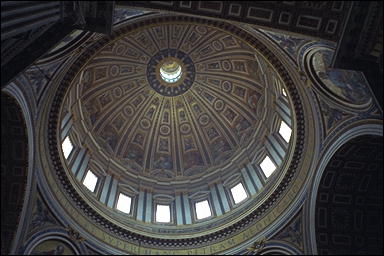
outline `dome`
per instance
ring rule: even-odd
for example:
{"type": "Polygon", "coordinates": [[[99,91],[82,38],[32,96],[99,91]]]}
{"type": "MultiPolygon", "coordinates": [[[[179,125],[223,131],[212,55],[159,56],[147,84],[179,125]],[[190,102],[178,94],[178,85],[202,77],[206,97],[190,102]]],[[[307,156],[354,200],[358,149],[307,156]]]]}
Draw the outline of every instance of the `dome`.
{"type": "Polygon", "coordinates": [[[85,136],[85,145],[97,155],[100,162],[112,162],[116,165],[110,170],[128,179],[128,173],[159,181],[176,180],[180,182],[190,182],[201,176],[222,176],[219,170],[225,166],[224,170],[240,164],[250,157],[250,153],[261,144],[268,134],[268,129],[272,120],[267,118],[273,110],[273,90],[282,89],[269,83],[283,84],[272,67],[264,57],[241,39],[227,32],[204,25],[167,23],[152,27],[145,27],[124,35],[103,47],[81,70],[81,80],[75,80],[71,90],[79,91],[72,100],[77,103],[74,108],[82,121],[73,125],[85,136]],[[169,83],[162,77],[167,71],[170,78],[179,78],[180,80],[169,83]],[[265,72],[269,72],[269,78],[265,77],[265,72]]]}
{"type": "Polygon", "coordinates": [[[253,214],[271,205],[276,189],[283,186],[282,182],[292,168],[288,169],[295,149],[295,113],[291,96],[293,83],[277,58],[258,40],[240,28],[228,24],[193,18],[174,16],[163,16],[130,23],[122,27],[110,38],[102,38],[73,64],[73,70],[63,79],[62,88],[65,92],[61,102],[59,147],[64,170],[76,193],[69,193],[87,204],[86,214],[122,229],[124,233],[141,234],[149,239],[166,237],[173,243],[182,243],[185,238],[203,239],[202,233],[213,236],[227,227],[233,230],[253,214]]]}
{"type": "Polygon", "coordinates": [[[84,255],[248,255],[281,254],[285,255],[328,254],[380,254],[382,250],[382,213],[382,156],[383,114],[377,90],[382,72],[382,52],[378,35],[382,35],[382,9],[377,1],[369,4],[342,2],[262,2],[183,1],[39,2],[33,3],[6,1],[2,6],[2,109],[2,254],[33,255],[77,254],[84,255]],[[357,24],[352,20],[364,13],[366,18],[357,24]]]}

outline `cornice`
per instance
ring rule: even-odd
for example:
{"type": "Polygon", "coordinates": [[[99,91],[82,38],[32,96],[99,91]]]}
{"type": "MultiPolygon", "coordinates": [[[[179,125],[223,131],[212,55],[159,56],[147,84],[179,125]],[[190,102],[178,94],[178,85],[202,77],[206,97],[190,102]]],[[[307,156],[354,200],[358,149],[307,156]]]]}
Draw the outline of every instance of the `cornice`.
{"type": "Polygon", "coordinates": [[[300,165],[304,147],[305,125],[303,106],[301,100],[300,94],[290,74],[276,55],[256,38],[252,36],[248,33],[229,23],[213,20],[206,20],[201,18],[181,16],[163,16],[140,21],[133,23],[121,28],[112,34],[112,38],[116,38],[143,26],[150,26],[156,24],[174,22],[182,22],[202,24],[210,26],[227,31],[241,38],[261,53],[273,66],[284,82],[294,106],[296,131],[294,151],[288,168],[280,183],[270,196],[255,210],[234,224],[224,229],[210,234],[184,239],[174,239],[168,238],[160,239],[136,233],[125,229],[104,218],[83,200],[69,180],[61,162],[57,141],[58,137],[57,129],[59,122],[59,114],[63,99],[70,84],[83,65],[99,50],[111,41],[104,36],[79,57],[74,63],[63,78],[56,92],[52,103],[50,107],[48,126],[48,147],[50,162],[56,177],[61,187],[70,200],[74,203],[81,213],[100,227],[109,233],[126,241],[143,246],[167,249],[172,248],[192,248],[209,245],[221,241],[234,235],[247,228],[256,222],[270,210],[279,200],[285,193],[287,189],[291,184],[300,165]]]}

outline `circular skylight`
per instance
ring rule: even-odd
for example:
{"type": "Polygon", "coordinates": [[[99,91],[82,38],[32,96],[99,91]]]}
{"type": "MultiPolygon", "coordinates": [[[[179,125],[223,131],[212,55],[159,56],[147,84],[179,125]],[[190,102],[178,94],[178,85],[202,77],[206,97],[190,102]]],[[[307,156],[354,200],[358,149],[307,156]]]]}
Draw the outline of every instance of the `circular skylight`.
{"type": "Polygon", "coordinates": [[[182,70],[180,65],[175,61],[167,61],[161,66],[160,71],[161,78],[166,82],[169,83],[174,83],[178,81],[181,78],[182,74],[182,70]]]}

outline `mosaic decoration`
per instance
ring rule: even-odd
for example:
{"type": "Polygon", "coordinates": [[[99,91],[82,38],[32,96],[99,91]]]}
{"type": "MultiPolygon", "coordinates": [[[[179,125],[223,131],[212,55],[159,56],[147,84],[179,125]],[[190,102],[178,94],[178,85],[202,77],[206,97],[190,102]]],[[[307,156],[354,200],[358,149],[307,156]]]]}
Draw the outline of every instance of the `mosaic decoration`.
{"type": "Polygon", "coordinates": [[[302,251],[304,250],[304,240],[303,225],[303,221],[302,212],[300,211],[290,222],[287,226],[282,229],[279,233],[275,235],[272,239],[280,240],[288,242],[292,244],[298,248],[302,251]]]}
{"type": "Polygon", "coordinates": [[[370,95],[369,86],[362,72],[355,71],[334,69],[330,68],[333,52],[331,49],[324,47],[316,47],[310,51],[306,56],[307,67],[307,71],[315,82],[314,83],[319,85],[319,89],[332,97],[334,97],[336,101],[340,101],[357,106],[365,105],[370,102],[370,95]]]}
{"type": "Polygon", "coordinates": [[[339,109],[331,106],[327,103],[324,101],[320,100],[320,105],[323,116],[325,120],[325,126],[324,128],[329,132],[332,128],[336,127],[339,123],[347,119],[352,117],[352,115],[347,113],[346,112],[339,109]]]}
{"type": "Polygon", "coordinates": [[[265,30],[260,30],[265,33],[283,49],[295,60],[297,59],[297,54],[299,50],[300,47],[304,44],[310,41],[310,40],[303,38],[299,38],[288,35],[275,32],[273,32],[265,30]]]}
{"type": "Polygon", "coordinates": [[[41,229],[48,226],[53,226],[58,225],[58,223],[55,219],[52,214],[43,201],[39,193],[37,193],[37,196],[35,205],[33,209],[32,210],[32,219],[31,223],[29,227],[29,232],[32,233],[39,229],[41,229]]]}
{"type": "Polygon", "coordinates": [[[43,241],[43,242],[39,244],[32,250],[31,255],[76,255],[76,254],[71,247],[64,242],[59,240],[50,239],[50,240],[43,241]]]}
{"type": "Polygon", "coordinates": [[[60,61],[56,61],[58,62],[47,64],[49,65],[34,65],[32,66],[23,73],[25,79],[28,84],[28,86],[31,86],[35,93],[36,97],[36,103],[38,104],[42,103],[40,101],[41,96],[44,92],[46,89],[49,82],[54,76],[54,75],[58,69],[59,69],[62,64],[60,61]]]}
{"type": "MultiPolygon", "coordinates": [[[[81,93],[79,97],[87,126],[86,130],[92,131],[92,135],[99,145],[107,145],[108,154],[112,153],[114,159],[129,170],[145,175],[161,172],[152,170],[167,170],[167,177],[187,177],[208,172],[219,165],[224,165],[235,155],[254,141],[244,139],[253,134],[260,121],[259,116],[269,108],[260,107],[260,98],[272,77],[265,78],[264,70],[272,70],[271,66],[262,55],[234,35],[205,25],[179,24],[163,24],[136,30],[108,44],[89,62],[75,82],[79,84],[81,93]],[[158,74],[163,62],[169,59],[176,62],[182,67],[182,77],[177,82],[167,83],[158,74]]],[[[165,179],[159,176],[154,178],[165,179]]]]}
{"type": "Polygon", "coordinates": [[[265,247],[266,238],[264,238],[260,240],[255,242],[254,243],[251,247],[247,248],[248,254],[246,255],[256,255],[260,253],[260,251],[262,251],[265,247]]]}
{"type": "MultiPolygon", "coordinates": [[[[84,201],[81,193],[75,187],[70,185],[57,189],[58,183],[68,184],[67,172],[62,166],[59,157],[56,126],[49,126],[48,131],[51,162],[55,172],[44,172],[60,204],[65,203],[65,211],[71,212],[83,211],[65,200],[77,200],[77,205],[84,205],[84,214],[78,214],[75,221],[93,236],[99,232],[98,240],[129,253],[140,254],[165,253],[169,252],[185,254],[213,254],[224,251],[248,240],[264,230],[277,218],[266,210],[276,206],[278,216],[298,193],[304,180],[293,177],[305,177],[310,161],[303,161],[303,169],[297,168],[304,151],[313,148],[304,143],[305,127],[300,91],[295,87],[290,73],[275,55],[256,38],[229,23],[208,21],[198,18],[168,16],[159,17],[134,23],[117,31],[114,38],[103,38],[74,64],[59,86],[50,110],[49,122],[57,124],[62,114],[56,115],[68,96],[78,103],[71,109],[74,119],[83,119],[74,125],[81,137],[85,131],[91,139],[85,139],[82,146],[91,149],[93,162],[107,156],[111,165],[123,165],[118,175],[135,175],[135,183],[145,179],[168,185],[176,181],[185,184],[190,181],[206,183],[206,177],[226,176],[238,172],[238,168],[226,169],[230,165],[239,165],[239,159],[250,162],[247,149],[255,149],[269,134],[274,120],[265,111],[276,112],[276,88],[271,88],[279,84],[285,88],[290,97],[288,107],[297,113],[294,124],[298,131],[292,153],[292,159],[282,181],[271,195],[259,207],[252,204],[246,205],[246,211],[232,211],[222,218],[213,218],[198,225],[185,225],[182,230],[153,225],[142,231],[141,225],[132,225],[132,231],[121,225],[119,220],[105,220],[103,209],[95,209],[84,201]],[[181,95],[169,97],[157,93],[148,83],[146,72],[151,56],[166,48],[179,49],[189,55],[195,65],[195,80],[190,89],[181,95]],[[111,121],[126,113],[125,123],[119,132],[111,121]],[[219,41],[199,54],[199,49],[215,40],[219,41]],[[119,66],[119,71],[114,67],[113,79],[108,71],[111,66],[119,66]],[[142,118],[152,123],[149,128],[143,127],[142,118]],[[161,234],[166,239],[153,239],[151,234],[161,234]],[[116,87],[121,88],[122,95],[112,93],[116,87]],[[185,231],[194,236],[183,240],[185,231]],[[290,183],[295,183],[287,193],[283,193],[290,183]],[[220,229],[229,219],[232,223],[226,228],[220,229]],[[202,230],[206,230],[206,235],[200,236],[202,230]],[[132,244],[140,238],[141,244],[132,244]],[[281,83],[271,83],[278,78],[281,83]],[[110,151],[106,150],[104,143],[108,145],[110,151]],[[121,73],[122,66],[128,67],[121,73]],[[203,114],[208,116],[200,119],[203,114]],[[137,135],[142,134],[141,140],[137,135]]],[[[120,170],[109,168],[108,172],[112,175],[120,170]]],[[[308,141],[313,141],[313,134],[309,134],[308,141]]]]}
{"type": "MultiPolygon", "coordinates": [[[[132,162],[125,165],[127,169],[169,178],[198,175],[193,167],[201,167],[201,172],[209,172],[209,167],[229,162],[237,154],[232,151],[235,145],[244,150],[241,142],[244,138],[249,139],[254,127],[260,120],[245,117],[249,106],[230,104],[248,102],[253,110],[260,111],[259,101],[263,90],[249,97],[247,87],[239,81],[241,76],[223,81],[219,78],[207,75],[202,72],[196,75],[195,82],[182,94],[167,96],[157,91],[147,79],[148,64],[144,68],[144,76],[141,75],[142,67],[135,67],[126,62],[121,66],[112,63],[109,69],[94,63],[88,68],[98,70],[97,74],[79,69],[80,78],[77,89],[81,96],[92,98],[91,110],[92,118],[85,115],[87,128],[95,129],[94,135],[99,142],[106,143],[111,150],[109,156],[122,162],[127,159],[132,162]],[[118,154],[119,135],[130,136],[132,144],[127,149],[129,153],[124,157],[118,154]],[[241,138],[240,142],[236,144],[222,133],[232,133],[241,138]],[[208,138],[207,145],[196,144],[198,136],[206,134],[208,138]],[[210,164],[201,156],[205,154],[214,156],[210,164]],[[123,110],[118,114],[112,113],[120,104],[123,110]],[[132,119],[130,129],[125,129],[128,122],[127,116],[132,119]],[[228,94],[221,98],[218,92],[220,89],[228,94]],[[205,90],[205,87],[218,89],[210,91],[205,90]],[[153,157],[154,163],[145,160],[153,157]],[[147,88],[144,90],[138,89],[143,85],[147,88]],[[108,127],[109,131],[104,133],[104,127],[108,127]],[[206,109],[211,109],[212,113],[206,113],[206,109]],[[133,93],[132,100],[127,97],[133,93]],[[129,87],[138,86],[130,91],[129,87]],[[183,170],[179,174],[174,171],[183,170]],[[81,82],[84,74],[84,84],[81,82]],[[185,169],[178,169],[181,165],[185,169]]],[[[160,252],[150,249],[163,246],[163,252],[174,252],[174,248],[183,247],[191,250],[182,253],[224,253],[226,249],[260,233],[264,226],[270,225],[274,219],[269,215],[263,221],[255,222],[268,210],[268,206],[281,199],[273,194],[273,200],[264,204],[240,221],[234,220],[235,224],[218,232],[191,239],[176,239],[167,237],[165,228],[154,232],[163,232],[165,239],[149,238],[141,233],[134,234],[101,218],[82,201],[76,198],[76,191],[72,190],[64,196],[75,198],[77,205],[85,208],[83,215],[79,214],[78,219],[73,216],[82,226],[84,217],[98,225],[83,225],[89,233],[101,241],[106,244],[133,254],[151,254],[160,252]],[[251,232],[230,237],[231,232],[236,234],[240,230],[247,230],[251,232]],[[195,249],[201,244],[211,246],[199,251],[195,249]],[[139,240],[138,249],[128,243],[139,240]],[[261,225],[250,227],[249,223],[256,223],[261,225]],[[222,243],[216,245],[216,239],[222,243]]],[[[248,74],[259,67],[268,65],[264,60],[259,60],[246,64],[241,60],[228,59],[216,60],[206,66],[206,71],[222,70],[223,77],[234,69],[240,74],[248,74]]],[[[278,238],[300,244],[300,228],[296,219],[278,238]]],[[[52,191],[56,193],[61,190],[69,191],[72,187],[65,183],[66,179],[57,169],[58,160],[53,158],[52,171],[64,186],[52,191]]],[[[329,127],[335,127],[341,120],[339,110],[333,108],[324,114],[330,117],[328,122],[323,122],[329,127]]],[[[32,254],[63,254],[63,246],[58,244],[54,247],[37,248],[32,254]]],[[[295,172],[290,171],[297,168],[303,147],[298,147],[300,151],[295,152],[293,163],[287,173],[286,179],[291,178],[295,172]]],[[[212,48],[220,51],[224,49],[224,45],[217,41],[202,51],[208,54],[212,48]]],[[[77,213],[70,204],[66,207],[65,200],[58,200],[63,206],[65,212],[77,213]]],[[[297,92],[289,85],[288,95],[294,99],[299,98],[297,92]]],[[[231,40],[231,36],[224,38],[227,45],[233,47],[239,39],[231,40]]],[[[160,53],[168,38],[159,36],[160,53]]],[[[57,113],[58,102],[55,98],[51,113],[57,113]]],[[[295,105],[300,123],[301,105],[295,105]]],[[[298,146],[303,135],[298,125],[298,146]]],[[[255,250],[259,246],[265,248],[264,242],[255,243],[255,250]]],[[[158,29],[153,33],[164,32],[169,33],[169,29],[158,29]]],[[[114,50],[113,45],[106,45],[105,50],[114,50]]],[[[57,138],[49,133],[49,143],[57,138]]],[[[55,131],[57,122],[52,122],[53,128],[48,128],[55,131]]],[[[196,66],[203,70],[204,66],[196,62],[196,66]]],[[[51,155],[57,154],[50,145],[51,155]]],[[[59,90],[59,98],[65,93],[59,90]]],[[[53,181],[52,177],[47,175],[49,182],[53,181]]],[[[205,32],[201,27],[195,31],[205,32]]],[[[349,213],[342,212],[339,216],[344,216],[349,213]]],[[[141,57],[147,63],[146,56],[141,57]]],[[[103,63],[103,57],[97,60],[103,63]]],[[[84,114],[89,110],[83,108],[84,114]]],[[[154,50],[149,45],[148,50],[154,50]]],[[[285,81],[290,79],[283,76],[285,81]]],[[[133,47],[127,51],[134,51],[133,47]]],[[[54,119],[56,115],[49,115],[54,119]]]]}

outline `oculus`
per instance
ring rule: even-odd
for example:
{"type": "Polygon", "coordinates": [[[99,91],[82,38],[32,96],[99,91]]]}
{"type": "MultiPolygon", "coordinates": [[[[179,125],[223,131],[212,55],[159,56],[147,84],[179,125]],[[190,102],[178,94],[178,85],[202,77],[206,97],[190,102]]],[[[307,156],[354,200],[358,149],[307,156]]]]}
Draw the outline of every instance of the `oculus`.
{"type": "Polygon", "coordinates": [[[195,79],[195,67],[191,58],[185,53],[176,49],[166,49],[156,53],[150,60],[147,66],[146,76],[150,87],[163,96],[172,97],[184,94],[186,92],[190,89],[195,79]]]}
{"type": "Polygon", "coordinates": [[[160,71],[160,75],[163,80],[167,83],[174,83],[178,81],[181,78],[182,74],[182,69],[180,65],[175,61],[169,60],[171,61],[167,61],[161,66],[160,71]]]}

